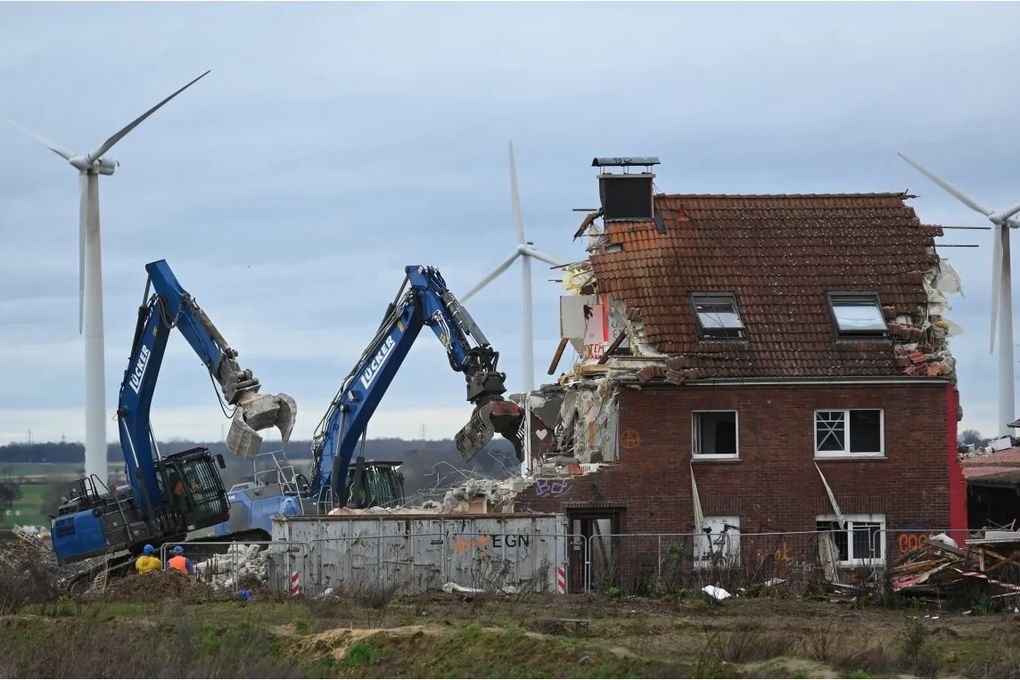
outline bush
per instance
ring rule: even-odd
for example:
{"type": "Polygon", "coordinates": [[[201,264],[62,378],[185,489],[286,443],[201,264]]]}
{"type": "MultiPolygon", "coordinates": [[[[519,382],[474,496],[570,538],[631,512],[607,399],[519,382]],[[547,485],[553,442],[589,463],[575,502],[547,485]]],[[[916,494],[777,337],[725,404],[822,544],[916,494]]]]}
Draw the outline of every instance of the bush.
{"type": "Polygon", "coordinates": [[[907,619],[903,631],[898,638],[901,665],[915,674],[922,677],[935,677],[938,670],[938,656],[936,647],[927,628],[919,620],[907,619]]]}
{"type": "Polygon", "coordinates": [[[47,603],[56,600],[59,592],[54,571],[42,562],[40,555],[32,547],[19,544],[13,544],[0,550],[0,582],[3,586],[0,590],[0,614],[14,614],[25,605],[47,603]]]}
{"type": "Polygon", "coordinates": [[[784,635],[770,632],[758,626],[742,623],[728,635],[722,632],[703,630],[702,655],[707,661],[737,663],[770,659],[785,655],[790,651],[792,645],[790,639],[784,635]]]}

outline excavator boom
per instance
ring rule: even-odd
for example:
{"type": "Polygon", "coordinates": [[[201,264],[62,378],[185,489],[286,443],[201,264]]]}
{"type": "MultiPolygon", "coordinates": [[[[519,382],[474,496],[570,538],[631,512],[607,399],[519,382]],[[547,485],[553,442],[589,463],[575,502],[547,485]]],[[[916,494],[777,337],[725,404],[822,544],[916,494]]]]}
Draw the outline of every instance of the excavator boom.
{"type": "Polygon", "coordinates": [[[355,449],[372,415],[422,328],[428,326],[444,346],[451,369],[465,375],[466,397],[474,408],[468,422],[455,436],[456,446],[465,460],[470,460],[498,433],[511,442],[519,461],[524,457],[522,434],[523,411],[518,404],[504,399],[506,375],[498,370],[499,357],[475,322],[448,288],[440,272],[432,267],[413,265],[405,267],[405,279],[376,334],[351,372],[345,379],[317,429],[313,441],[313,469],[309,492],[324,507],[347,504],[345,480],[355,449]]]}

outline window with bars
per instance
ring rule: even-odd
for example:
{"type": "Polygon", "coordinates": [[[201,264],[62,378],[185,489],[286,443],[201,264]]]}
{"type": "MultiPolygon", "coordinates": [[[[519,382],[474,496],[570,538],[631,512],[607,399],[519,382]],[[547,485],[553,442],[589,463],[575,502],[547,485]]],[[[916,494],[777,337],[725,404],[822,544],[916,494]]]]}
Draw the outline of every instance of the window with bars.
{"type": "Polygon", "coordinates": [[[868,515],[844,515],[843,519],[847,522],[845,528],[841,527],[836,517],[831,515],[819,516],[816,522],[817,532],[828,532],[838,553],[838,562],[840,566],[869,566],[885,563],[885,516],[880,514],[870,514],[868,515]]]}
{"type": "Polygon", "coordinates": [[[819,410],[815,412],[815,449],[817,457],[864,456],[880,456],[884,454],[884,434],[883,411],[879,409],[842,409],[840,410],[819,410]]]}
{"type": "Polygon", "coordinates": [[[698,325],[699,337],[703,339],[720,340],[745,338],[745,330],[738,307],[735,293],[693,293],[691,298],[698,325]]]}

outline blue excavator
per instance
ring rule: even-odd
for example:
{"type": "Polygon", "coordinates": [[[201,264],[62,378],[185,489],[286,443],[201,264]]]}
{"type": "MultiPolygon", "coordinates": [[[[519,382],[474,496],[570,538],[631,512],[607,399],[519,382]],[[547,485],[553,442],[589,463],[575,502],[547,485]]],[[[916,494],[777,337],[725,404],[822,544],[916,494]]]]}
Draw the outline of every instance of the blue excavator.
{"type": "Polygon", "coordinates": [[[260,395],[260,381],[237,363],[238,352],[231,348],[192,296],[183,289],[167,263],[162,260],[145,265],[148,275],[127,366],[120,388],[117,415],[120,442],[129,485],[108,487],[96,475],[76,481],[70,500],[62,504],[52,522],[51,537],[55,554],[62,564],[126,550],[137,553],[147,542],[156,545],[183,540],[187,533],[224,522],[229,516],[228,498],[218,469],[225,467],[222,456],[214,457],[207,448],[195,448],[164,456],[158,449],[150,425],[150,406],[169,336],[176,328],[204,363],[212,380],[220,387],[217,395],[225,414],[234,409],[226,443],[229,450],[247,459],[257,456],[263,439],[257,431],[276,426],[285,445],[292,431],[296,414],[295,401],[286,394],[260,395]]]}
{"type": "Polygon", "coordinates": [[[388,306],[381,325],[350,373],[346,376],[315,431],[312,446],[313,461],[310,478],[291,472],[289,466],[269,467],[271,482],[240,485],[230,492],[231,519],[216,528],[217,533],[228,534],[256,526],[270,532],[273,514],[297,514],[297,505],[303,514],[322,514],[338,507],[363,508],[379,505],[400,505],[403,500],[403,483],[395,462],[367,461],[354,455],[372,416],[423,327],[428,326],[444,346],[451,369],[465,375],[467,400],[474,408],[468,424],[454,436],[459,453],[468,461],[481,451],[497,432],[511,443],[519,460],[523,461],[523,411],[518,404],[504,399],[506,374],[498,371],[498,353],[448,287],[440,272],[435,267],[414,265],[405,267],[405,277],[394,300],[388,306]],[[288,506],[296,509],[292,512],[279,512],[288,506]],[[280,494],[291,500],[280,500],[280,494]]]}

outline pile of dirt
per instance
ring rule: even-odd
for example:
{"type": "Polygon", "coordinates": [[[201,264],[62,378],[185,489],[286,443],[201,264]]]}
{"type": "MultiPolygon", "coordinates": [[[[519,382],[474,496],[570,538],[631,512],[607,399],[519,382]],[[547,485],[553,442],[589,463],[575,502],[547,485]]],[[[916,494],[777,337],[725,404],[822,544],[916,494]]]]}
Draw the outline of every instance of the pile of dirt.
{"type": "Polygon", "coordinates": [[[132,574],[123,578],[110,581],[106,590],[100,597],[108,601],[153,602],[174,599],[184,600],[191,603],[197,603],[229,600],[235,597],[233,592],[218,591],[210,585],[176,571],[170,570],[159,572],[152,572],[145,574],[132,574]]]}

